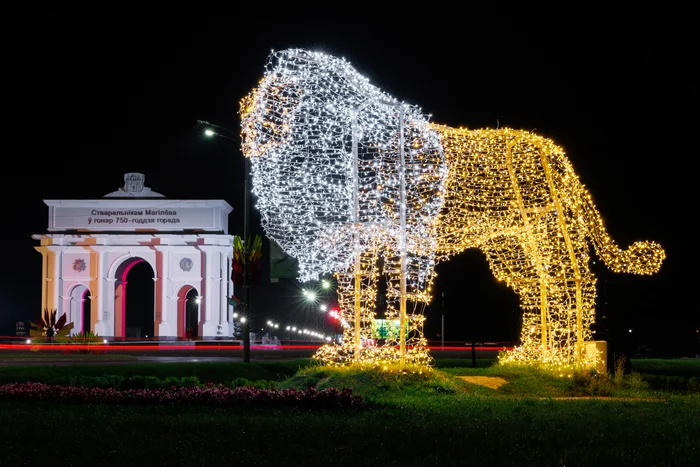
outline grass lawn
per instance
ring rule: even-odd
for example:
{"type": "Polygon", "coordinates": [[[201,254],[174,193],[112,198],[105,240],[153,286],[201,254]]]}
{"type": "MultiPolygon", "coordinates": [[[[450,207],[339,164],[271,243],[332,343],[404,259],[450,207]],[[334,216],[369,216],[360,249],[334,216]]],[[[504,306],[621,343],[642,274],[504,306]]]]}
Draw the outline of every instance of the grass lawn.
{"type": "Polygon", "coordinates": [[[195,376],[203,383],[209,382],[216,383],[228,383],[239,377],[248,379],[252,381],[259,380],[279,381],[293,375],[300,368],[306,366],[310,363],[310,359],[300,359],[272,362],[250,363],[228,362],[180,363],[160,363],[106,364],[92,365],[82,362],[76,365],[60,366],[51,365],[9,366],[0,368],[0,384],[11,382],[31,381],[51,383],[57,379],[62,379],[68,376],[87,376],[120,375],[126,377],[135,375],[154,376],[163,379],[169,376],[180,377],[195,376]]]}
{"type": "MultiPolygon", "coordinates": [[[[0,465],[90,465],[129,466],[152,465],[185,466],[380,466],[390,465],[413,466],[700,466],[700,394],[649,390],[635,377],[590,382],[590,378],[556,378],[540,372],[490,365],[470,368],[471,362],[436,361],[436,370],[422,375],[306,367],[308,359],[293,362],[173,364],[149,365],[121,364],[108,369],[105,365],[45,368],[29,367],[24,375],[15,367],[0,368],[0,383],[27,377],[45,381],[53,371],[82,371],[86,374],[145,374],[169,376],[197,376],[202,381],[230,381],[240,376],[254,381],[259,374],[278,382],[278,387],[351,387],[368,402],[363,410],[305,411],[298,409],[216,409],[197,407],[140,407],[97,405],[51,405],[45,402],[0,402],[0,465]],[[507,382],[497,390],[465,381],[460,376],[500,376],[507,382]],[[608,397],[588,398],[580,396],[604,389],[608,397]]],[[[653,368],[660,372],[664,362],[632,361],[634,369],[653,368]]],[[[700,376],[700,362],[682,363],[686,376],[700,376]]],[[[675,361],[666,361],[670,376],[679,371],[675,361]]]]}

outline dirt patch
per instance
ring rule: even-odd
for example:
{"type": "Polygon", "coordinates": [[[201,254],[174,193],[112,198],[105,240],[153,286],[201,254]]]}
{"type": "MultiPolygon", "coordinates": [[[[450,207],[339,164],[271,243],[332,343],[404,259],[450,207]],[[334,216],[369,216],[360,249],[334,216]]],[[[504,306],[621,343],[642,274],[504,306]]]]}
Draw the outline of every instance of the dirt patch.
{"type": "Polygon", "coordinates": [[[483,376],[456,376],[459,378],[467,382],[487,387],[496,390],[498,390],[502,385],[508,382],[504,379],[499,377],[483,376]]]}
{"type": "Polygon", "coordinates": [[[570,396],[566,397],[562,397],[540,398],[542,400],[592,400],[626,402],[665,402],[665,399],[653,398],[643,398],[621,397],[597,396],[570,396]]]}
{"type": "MultiPolygon", "coordinates": [[[[537,397],[541,400],[589,400],[612,401],[647,402],[666,402],[662,399],[656,398],[643,398],[621,397],[597,396],[565,396],[561,397],[537,397]]],[[[508,381],[499,377],[483,376],[456,376],[460,379],[470,383],[479,385],[497,390],[504,384],[508,381]]]]}

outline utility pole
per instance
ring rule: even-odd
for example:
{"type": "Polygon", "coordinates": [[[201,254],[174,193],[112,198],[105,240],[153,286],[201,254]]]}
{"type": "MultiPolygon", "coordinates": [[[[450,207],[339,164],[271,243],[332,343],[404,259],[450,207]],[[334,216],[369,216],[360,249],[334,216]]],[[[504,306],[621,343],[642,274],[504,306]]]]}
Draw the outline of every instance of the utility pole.
{"type": "Polygon", "coordinates": [[[248,209],[248,175],[250,163],[247,157],[243,156],[244,161],[243,190],[243,314],[246,318],[245,322],[241,328],[243,335],[243,363],[250,363],[250,328],[248,324],[248,310],[250,306],[250,283],[248,279],[248,257],[250,254],[250,244],[248,237],[248,220],[249,216],[248,209]]]}
{"type": "Polygon", "coordinates": [[[243,247],[243,313],[247,320],[242,325],[243,339],[243,363],[250,363],[250,336],[248,320],[249,304],[249,280],[248,261],[250,244],[248,236],[249,214],[249,158],[244,156],[244,192],[243,247]]]}
{"type": "Polygon", "coordinates": [[[445,294],[443,290],[441,293],[441,345],[444,351],[444,340],[445,342],[444,335],[444,300],[445,294]]]}
{"type": "MultiPolygon", "coordinates": [[[[249,231],[249,179],[250,165],[249,158],[244,156],[244,207],[243,230],[243,285],[243,298],[242,302],[243,314],[241,321],[241,328],[243,335],[243,362],[250,363],[250,349],[249,298],[249,290],[250,286],[249,275],[249,266],[248,268],[250,250],[249,231]]],[[[218,126],[202,120],[197,121],[205,127],[205,135],[210,136],[218,136],[238,143],[238,140],[232,137],[218,132],[213,129],[222,130],[235,135],[234,132],[226,128],[218,126]]]]}

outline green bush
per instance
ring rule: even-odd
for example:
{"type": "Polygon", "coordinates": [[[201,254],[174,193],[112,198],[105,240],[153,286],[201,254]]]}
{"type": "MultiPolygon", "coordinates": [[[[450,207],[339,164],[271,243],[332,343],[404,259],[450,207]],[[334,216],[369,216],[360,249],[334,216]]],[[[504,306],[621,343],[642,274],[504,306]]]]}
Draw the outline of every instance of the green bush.
{"type": "Polygon", "coordinates": [[[74,352],[85,354],[103,354],[107,352],[101,346],[103,340],[98,334],[91,331],[86,331],[74,335],[68,338],[67,345],[63,347],[63,353],[67,355],[74,352]],[[81,346],[81,350],[75,350],[74,346],[81,346]]]}
{"type": "Polygon", "coordinates": [[[257,389],[275,389],[275,382],[273,381],[261,380],[256,380],[250,385],[253,387],[257,389]]]}
{"type": "Polygon", "coordinates": [[[665,389],[665,376],[661,375],[647,374],[642,375],[642,380],[647,383],[650,388],[657,390],[661,390],[665,389]]]}
{"type": "Polygon", "coordinates": [[[572,385],[571,389],[573,394],[585,396],[597,396],[601,397],[611,395],[616,386],[616,380],[612,379],[605,373],[600,373],[593,371],[576,372],[572,379],[572,385]]]}
{"type": "Polygon", "coordinates": [[[199,380],[196,376],[191,376],[182,378],[174,377],[167,377],[163,382],[162,387],[173,387],[171,386],[180,387],[195,387],[201,384],[199,380]]]}
{"type": "Polygon", "coordinates": [[[163,387],[163,384],[160,379],[154,376],[135,375],[123,381],[122,388],[127,389],[151,389],[156,388],[163,387]]]}
{"type": "Polygon", "coordinates": [[[250,381],[249,379],[240,377],[241,378],[237,378],[231,382],[231,386],[234,387],[244,387],[250,385],[250,381]]]}
{"type": "Polygon", "coordinates": [[[624,388],[636,390],[645,390],[649,388],[649,385],[645,382],[640,373],[633,372],[624,377],[623,384],[624,388]]]}
{"type": "Polygon", "coordinates": [[[672,376],[648,374],[641,375],[641,380],[645,383],[647,383],[649,388],[653,389],[680,392],[695,392],[700,390],[700,378],[696,377],[688,378],[680,376],[672,376]]]}
{"type": "Polygon", "coordinates": [[[687,388],[688,392],[691,392],[696,393],[700,392],[700,377],[694,376],[695,377],[691,377],[688,379],[687,388]]]}
{"type": "Polygon", "coordinates": [[[687,389],[688,378],[683,377],[679,376],[666,376],[667,382],[667,388],[666,389],[674,391],[686,391],[687,389]]]}
{"type": "Polygon", "coordinates": [[[252,381],[246,378],[237,378],[231,382],[231,387],[251,387],[259,389],[275,389],[276,385],[275,381],[270,381],[262,379],[252,381]]]}

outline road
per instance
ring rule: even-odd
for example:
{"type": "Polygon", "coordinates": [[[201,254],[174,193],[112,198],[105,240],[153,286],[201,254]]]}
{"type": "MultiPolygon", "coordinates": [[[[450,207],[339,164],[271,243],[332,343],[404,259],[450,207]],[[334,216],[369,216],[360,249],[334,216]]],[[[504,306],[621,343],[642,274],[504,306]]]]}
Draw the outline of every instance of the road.
{"type": "MultiPolygon", "coordinates": [[[[144,345],[111,345],[102,347],[104,356],[86,355],[76,352],[65,356],[63,350],[67,347],[49,346],[31,349],[29,345],[21,346],[0,345],[0,366],[37,365],[108,364],[131,363],[216,362],[243,362],[243,350],[238,346],[193,346],[171,345],[166,346],[144,345]]],[[[282,348],[251,346],[250,361],[255,362],[310,358],[316,352],[317,346],[289,346],[282,348]]],[[[471,349],[467,347],[463,349],[450,347],[444,350],[439,348],[430,350],[433,358],[453,358],[471,360],[472,356],[471,349]]],[[[482,349],[474,351],[477,359],[497,357],[498,349],[482,349]]]]}

